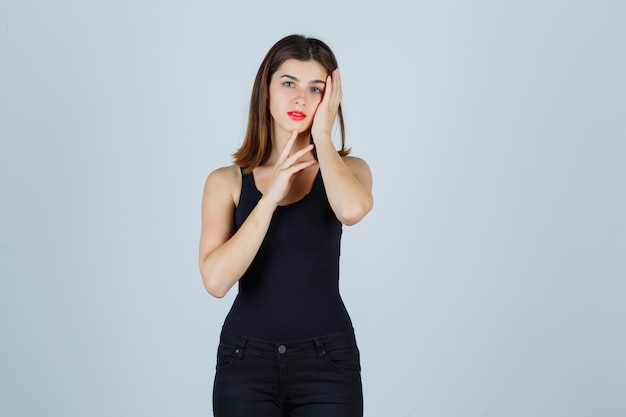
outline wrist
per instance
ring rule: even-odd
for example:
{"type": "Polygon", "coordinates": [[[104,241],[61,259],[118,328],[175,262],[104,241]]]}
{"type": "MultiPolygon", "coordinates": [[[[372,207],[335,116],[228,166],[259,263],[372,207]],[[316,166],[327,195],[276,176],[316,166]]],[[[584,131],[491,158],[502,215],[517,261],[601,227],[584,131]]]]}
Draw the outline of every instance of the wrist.
{"type": "Polygon", "coordinates": [[[322,132],[313,132],[312,130],[311,135],[312,139],[315,144],[327,142],[332,142],[332,139],[330,133],[322,132]]]}
{"type": "Polygon", "coordinates": [[[273,213],[278,205],[279,205],[277,201],[275,201],[268,196],[266,195],[262,195],[262,196],[257,203],[256,208],[258,208],[261,212],[265,212],[266,211],[270,213],[273,213]]]}

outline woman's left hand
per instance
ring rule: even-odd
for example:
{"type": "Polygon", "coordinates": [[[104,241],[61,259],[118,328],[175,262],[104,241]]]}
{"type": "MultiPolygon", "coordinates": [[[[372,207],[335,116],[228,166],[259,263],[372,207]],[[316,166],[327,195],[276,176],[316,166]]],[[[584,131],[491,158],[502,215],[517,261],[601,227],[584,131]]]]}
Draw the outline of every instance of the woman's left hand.
{"type": "Polygon", "coordinates": [[[326,138],[330,139],[333,125],[337,116],[338,110],[342,95],[339,70],[335,69],[326,79],[326,85],[323,98],[319,105],[315,114],[311,130],[311,134],[314,140],[319,139],[326,138]]]}

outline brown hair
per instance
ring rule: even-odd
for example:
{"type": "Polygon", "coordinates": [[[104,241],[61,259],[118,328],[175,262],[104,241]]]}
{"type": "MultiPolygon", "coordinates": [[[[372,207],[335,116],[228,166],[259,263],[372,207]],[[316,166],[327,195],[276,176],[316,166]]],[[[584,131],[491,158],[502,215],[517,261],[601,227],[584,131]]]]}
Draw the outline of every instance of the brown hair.
{"type": "MultiPolygon", "coordinates": [[[[235,166],[243,167],[245,172],[250,172],[267,161],[271,153],[271,117],[269,109],[269,86],[272,76],[283,63],[290,58],[304,61],[313,60],[321,64],[329,75],[338,67],[336,58],[330,48],[323,42],[317,39],[309,38],[299,35],[289,35],[274,44],[265,57],[258,71],[254,83],[250,103],[247,131],[242,146],[233,154],[235,166]]],[[[341,149],[337,152],[342,156],[348,155],[350,150],[345,148],[345,131],[341,103],[338,109],[338,119],[341,135],[341,149]]]]}

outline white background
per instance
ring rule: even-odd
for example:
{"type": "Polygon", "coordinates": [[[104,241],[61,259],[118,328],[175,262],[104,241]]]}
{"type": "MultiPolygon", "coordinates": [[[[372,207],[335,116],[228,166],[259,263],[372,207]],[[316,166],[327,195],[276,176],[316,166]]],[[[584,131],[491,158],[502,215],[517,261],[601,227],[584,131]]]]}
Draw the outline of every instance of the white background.
{"type": "Polygon", "coordinates": [[[211,170],[229,163],[243,136],[251,87],[257,68],[270,45],[287,34],[299,33],[325,40],[337,54],[342,74],[349,146],[372,167],[375,183],[375,209],[362,223],[344,230],[341,288],[356,329],[362,355],[366,417],[626,416],[626,163],[626,7],[622,1],[471,1],[297,2],[267,1],[215,3],[207,1],[1,1],[0,6],[0,340],[0,416],[211,416],[211,392],[217,335],[235,292],[220,301],[205,294],[196,264],[203,182],[211,170]]]}

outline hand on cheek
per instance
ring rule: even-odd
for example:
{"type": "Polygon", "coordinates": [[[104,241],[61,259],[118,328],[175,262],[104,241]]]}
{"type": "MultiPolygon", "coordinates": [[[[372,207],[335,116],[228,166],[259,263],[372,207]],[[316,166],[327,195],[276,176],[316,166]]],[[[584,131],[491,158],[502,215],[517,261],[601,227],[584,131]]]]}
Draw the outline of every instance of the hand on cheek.
{"type": "Polygon", "coordinates": [[[333,124],[338,112],[339,105],[341,100],[341,89],[340,78],[338,69],[333,71],[332,76],[329,75],[326,80],[326,86],[323,97],[317,108],[314,118],[311,132],[314,139],[321,137],[330,137],[333,124]]]}

